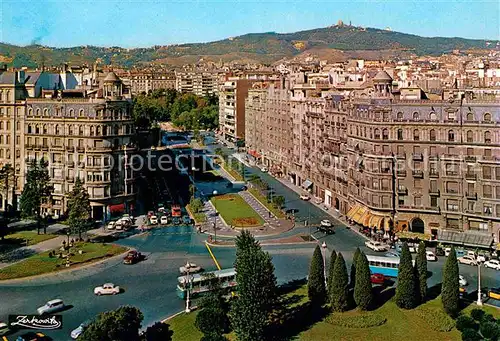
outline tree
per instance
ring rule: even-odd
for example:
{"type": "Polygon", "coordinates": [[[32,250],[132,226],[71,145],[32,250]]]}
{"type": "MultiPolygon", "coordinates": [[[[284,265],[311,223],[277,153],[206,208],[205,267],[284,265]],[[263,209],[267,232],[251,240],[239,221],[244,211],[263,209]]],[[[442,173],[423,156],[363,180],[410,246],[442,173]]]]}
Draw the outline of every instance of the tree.
{"type": "Polygon", "coordinates": [[[320,247],[318,244],[315,249],[311,261],[309,269],[308,286],[308,296],[313,306],[321,306],[325,303],[326,299],[326,293],[324,273],[324,262],[320,247]]]}
{"type": "Polygon", "coordinates": [[[280,209],[284,206],[285,202],[285,197],[280,195],[278,196],[274,196],[272,201],[275,206],[275,207],[280,209]]]}
{"type": "Polygon", "coordinates": [[[205,340],[216,340],[221,338],[224,334],[229,332],[229,325],[230,323],[227,315],[229,307],[224,297],[221,284],[213,274],[209,274],[205,277],[210,282],[210,290],[200,301],[199,306],[202,310],[196,315],[195,325],[204,335],[205,340]]]}
{"type": "Polygon", "coordinates": [[[356,273],[354,291],[354,299],[356,304],[359,309],[363,310],[367,310],[372,302],[373,296],[369,265],[367,258],[365,254],[361,252],[358,256],[356,263],[356,273]]]}
{"type": "Polygon", "coordinates": [[[329,271],[328,269],[327,285],[328,295],[330,295],[330,289],[332,286],[332,282],[334,275],[334,271],[335,261],[337,257],[337,254],[335,250],[332,250],[330,258],[329,271]]]}
{"type": "Polygon", "coordinates": [[[143,317],[142,312],[137,308],[129,306],[122,306],[117,309],[99,314],[96,319],[85,328],[79,338],[82,341],[93,341],[97,340],[102,341],[139,341],[139,331],[143,317]]]}
{"type": "Polygon", "coordinates": [[[446,260],[443,271],[443,275],[441,296],[443,307],[446,313],[453,317],[457,315],[459,311],[459,271],[457,259],[454,247],[452,245],[450,253],[446,260]]]}
{"type": "Polygon", "coordinates": [[[4,217],[0,217],[0,237],[3,242],[4,238],[8,233],[8,220],[4,217]]]}
{"type": "Polygon", "coordinates": [[[426,248],[424,242],[420,242],[417,255],[415,264],[415,268],[417,273],[417,280],[419,289],[420,299],[421,302],[424,302],[427,294],[427,269],[426,248]]]}
{"type": "Polygon", "coordinates": [[[70,229],[73,234],[78,234],[79,239],[81,239],[81,234],[87,230],[90,227],[89,220],[91,217],[91,209],[89,195],[88,191],[84,187],[82,181],[77,177],[75,181],[75,184],[72,190],[68,195],[68,221],[70,229]]]}
{"type": "Polygon", "coordinates": [[[347,270],[345,262],[341,252],[339,252],[335,261],[333,278],[331,288],[329,288],[330,299],[330,303],[333,310],[340,312],[345,311],[348,307],[348,286],[349,284],[347,270]]]}
{"type": "Polygon", "coordinates": [[[6,213],[8,212],[9,193],[15,186],[15,172],[13,167],[9,164],[5,164],[0,170],[0,190],[3,196],[4,200],[2,204],[6,213]]]}
{"type": "MultiPolygon", "coordinates": [[[[41,207],[43,203],[48,204],[53,190],[53,187],[50,182],[50,178],[48,170],[48,162],[42,159],[38,163],[35,159],[28,162],[28,170],[26,176],[26,180],[20,200],[21,217],[26,218],[32,218],[36,219],[38,233],[40,233],[41,221],[42,221],[41,212],[41,207]]],[[[44,233],[46,233],[46,227],[44,224],[44,233]]]]}
{"type": "Polygon", "coordinates": [[[403,245],[400,259],[396,291],[395,298],[397,306],[404,309],[414,309],[418,304],[418,290],[415,273],[412,261],[412,257],[409,250],[408,244],[405,242],[403,245]]]}
{"type": "Polygon", "coordinates": [[[172,339],[173,332],[170,328],[169,324],[161,322],[156,322],[156,323],[146,329],[144,336],[144,341],[171,341],[172,339]]]}
{"type": "Polygon", "coordinates": [[[361,252],[359,248],[360,247],[357,247],[354,254],[350,272],[350,286],[353,287],[355,286],[356,268],[356,266],[357,260],[361,252]]]}
{"type": "Polygon", "coordinates": [[[264,340],[268,326],[269,316],[275,307],[277,302],[276,279],[274,272],[274,267],[270,255],[262,250],[259,244],[248,231],[243,231],[236,239],[236,258],[235,262],[236,278],[238,285],[238,296],[231,305],[230,320],[239,341],[259,341],[264,340]]]}

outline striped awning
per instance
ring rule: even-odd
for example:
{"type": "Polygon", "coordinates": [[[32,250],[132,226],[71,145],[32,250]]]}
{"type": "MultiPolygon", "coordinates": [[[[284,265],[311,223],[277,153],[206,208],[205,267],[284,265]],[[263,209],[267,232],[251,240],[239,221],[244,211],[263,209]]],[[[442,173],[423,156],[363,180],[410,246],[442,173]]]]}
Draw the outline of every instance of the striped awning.
{"type": "Polygon", "coordinates": [[[366,207],[360,206],[360,207],[356,213],[354,215],[352,219],[357,223],[360,224],[362,223],[362,218],[367,211],[368,211],[366,207]]]}
{"type": "Polygon", "coordinates": [[[359,205],[355,204],[357,205],[355,205],[350,209],[346,215],[347,218],[352,219],[353,215],[356,213],[359,208],[359,205]]]}
{"type": "Polygon", "coordinates": [[[384,219],[384,231],[388,232],[389,230],[390,232],[391,220],[391,219],[387,217],[385,218],[384,219]]]}
{"type": "Polygon", "coordinates": [[[384,217],[382,216],[376,215],[372,215],[369,223],[369,227],[372,227],[380,230],[382,228],[382,224],[384,217]]]}
{"type": "Polygon", "coordinates": [[[371,211],[367,209],[366,209],[364,213],[363,213],[359,219],[358,224],[362,225],[366,227],[370,226],[368,224],[370,220],[371,216],[371,211]]]}

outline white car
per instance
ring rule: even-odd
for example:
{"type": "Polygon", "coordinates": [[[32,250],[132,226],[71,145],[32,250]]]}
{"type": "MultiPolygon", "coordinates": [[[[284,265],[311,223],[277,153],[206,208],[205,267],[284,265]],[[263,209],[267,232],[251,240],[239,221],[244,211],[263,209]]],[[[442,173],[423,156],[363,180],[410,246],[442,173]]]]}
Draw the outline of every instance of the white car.
{"type": "Polygon", "coordinates": [[[384,251],[388,251],[389,247],[389,246],[376,241],[375,241],[370,240],[365,242],[365,246],[370,249],[374,251],[380,252],[384,251]]]}
{"type": "Polygon", "coordinates": [[[426,251],[426,260],[429,261],[437,261],[437,258],[435,254],[431,251],[426,251]]]}
{"type": "Polygon", "coordinates": [[[304,195],[300,195],[300,199],[305,201],[309,201],[310,199],[311,198],[307,195],[303,194],[304,195]]]}
{"type": "Polygon", "coordinates": [[[87,321],[82,322],[78,327],[71,331],[70,335],[72,339],[77,339],[82,333],[84,328],[88,326],[91,322],[91,320],[87,320],[87,321]]]}
{"type": "Polygon", "coordinates": [[[158,220],[157,216],[154,216],[154,215],[150,217],[150,224],[154,225],[158,224],[158,220]]]}
{"type": "Polygon", "coordinates": [[[40,315],[48,314],[56,312],[61,310],[65,308],[65,306],[62,300],[60,299],[56,299],[49,301],[44,305],[38,308],[37,309],[37,313],[40,315]]]}
{"type": "Polygon", "coordinates": [[[468,255],[464,255],[466,256],[458,257],[458,259],[457,259],[459,263],[469,265],[477,265],[477,261],[475,258],[475,257],[468,255]]]}
{"type": "Polygon", "coordinates": [[[459,285],[462,286],[467,286],[468,284],[468,283],[464,276],[463,275],[459,275],[459,285]]]}
{"type": "Polygon", "coordinates": [[[0,336],[6,335],[6,334],[10,332],[10,329],[8,324],[3,322],[0,322],[0,336]]]}
{"type": "Polygon", "coordinates": [[[110,230],[115,229],[115,222],[109,222],[107,226],[107,229],[110,230]]]}
{"type": "Polygon", "coordinates": [[[320,224],[321,226],[326,227],[332,227],[332,222],[329,220],[325,219],[321,221],[320,224]]]}
{"type": "Polygon", "coordinates": [[[445,251],[445,256],[448,257],[449,256],[451,252],[451,248],[445,248],[444,253],[445,251]]]}
{"type": "Polygon", "coordinates": [[[161,216],[160,220],[160,224],[164,225],[168,224],[168,217],[166,216],[161,216]]]}
{"type": "Polygon", "coordinates": [[[484,266],[488,268],[491,268],[496,270],[500,270],[500,261],[495,259],[491,259],[485,262],[484,261],[484,266]]]}
{"type": "Polygon", "coordinates": [[[262,167],[261,169],[260,167],[261,172],[266,173],[268,171],[266,167],[262,167]]]}
{"type": "Polygon", "coordinates": [[[106,283],[101,286],[94,288],[94,294],[99,296],[102,295],[115,295],[119,293],[120,293],[120,287],[111,283],[106,283]]]}

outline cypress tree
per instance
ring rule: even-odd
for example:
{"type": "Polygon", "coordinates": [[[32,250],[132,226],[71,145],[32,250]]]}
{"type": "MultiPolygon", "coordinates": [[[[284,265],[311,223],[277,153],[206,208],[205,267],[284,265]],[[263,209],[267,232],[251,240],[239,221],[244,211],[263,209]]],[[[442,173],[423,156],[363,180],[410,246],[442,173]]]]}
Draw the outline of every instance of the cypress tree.
{"type": "Polygon", "coordinates": [[[421,302],[425,302],[427,291],[427,269],[426,248],[424,242],[420,242],[418,249],[418,253],[416,259],[415,267],[417,272],[417,279],[419,288],[420,298],[421,302]]]}
{"type": "Polygon", "coordinates": [[[326,293],[324,273],[324,261],[322,256],[320,247],[316,245],[310,265],[309,271],[308,286],[308,297],[312,304],[316,306],[320,306],[324,304],[326,299],[326,293]]]}
{"type": "Polygon", "coordinates": [[[361,252],[359,248],[360,247],[357,247],[354,254],[353,259],[353,260],[350,271],[350,286],[353,287],[355,286],[356,266],[357,260],[361,252]]]}
{"type": "Polygon", "coordinates": [[[334,269],[334,273],[332,283],[330,290],[330,301],[332,309],[339,312],[345,311],[348,307],[348,284],[349,286],[347,270],[346,265],[342,253],[339,252],[335,261],[334,269]]]}
{"type": "Polygon", "coordinates": [[[457,315],[459,311],[459,271],[458,264],[454,247],[452,245],[449,257],[448,256],[444,266],[443,273],[442,287],[441,296],[443,307],[446,313],[453,317],[457,315]]]}
{"type": "Polygon", "coordinates": [[[330,262],[329,266],[327,282],[328,285],[327,288],[329,292],[331,285],[334,275],[334,269],[335,261],[337,257],[337,254],[335,250],[333,250],[330,257],[330,262]]]}
{"type": "Polygon", "coordinates": [[[369,264],[367,258],[365,254],[361,252],[357,258],[356,267],[356,272],[354,292],[354,298],[355,302],[359,309],[364,310],[368,309],[373,299],[372,286],[371,282],[369,264]]]}
{"type": "Polygon", "coordinates": [[[408,244],[405,242],[403,245],[400,260],[396,291],[395,297],[397,306],[404,309],[411,309],[415,308],[418,304],[418,296],[417,298],[418,289],[416,283],[415,273],[414,268],[412,262],[412,257],[409,250],[408,244]]]}

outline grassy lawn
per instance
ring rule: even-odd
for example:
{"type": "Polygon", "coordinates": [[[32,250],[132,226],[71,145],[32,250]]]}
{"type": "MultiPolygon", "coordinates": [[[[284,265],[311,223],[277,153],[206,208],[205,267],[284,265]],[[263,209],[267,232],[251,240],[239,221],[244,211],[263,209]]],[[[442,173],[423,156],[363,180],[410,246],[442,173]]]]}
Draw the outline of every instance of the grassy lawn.
{"type": "Polygon", "coordinates": [[[201,224],[205,222],[206,220],[206,214],[202,212],[194,213],[192,211],[190,207],[190,205],[189,203],[186,207],[186,208],[193,218],[196,224],[201,224]]]}
{"type": "MultiPolygon", "coordinates": [[[[300,314],[300,309],[308,304],[307,292],[307,286],[303,285],[282,296],[289,312],[294,311],[297,316],[284,326],[287,331],[292,330],[288,339],[310,341],[351,340],[378,340],[382,341],[391,340],[413,340],[432,341],[436,340],[455,341],[461,340],[461,333],[454,328],[454,321],[446,315],[442,309],[440,296],[412,310],[404,310],[397,307],[393,299],[389,300],[373,311],[362,312],[355,309],[344,313],[327,313],[319,318],[310,317],[310,312],[306,309],[301,311],[304,315],[300,314]],[[445,326],[446,331],[440,331],[445,326]]],[[[181,314],[168,321],[174,333],[173,341],[191,341],[200,340],[201,334],[194,326],[196,312],[189,314],[181,314]]],[[[500,318],[500,310],[491,307],[483,306],[485,311],[494,315],[496,319],[500,318]]],[[[468,315],[476,306],[472,303],[461,312],[468,315]]],[[[234,340],[234,333],[227,335],[230,340],[234,340]]],[[[383,293],[376,297],[384,297],[383,293]]]]}
{"type": "MultiPolygon", "coordinates": [[[[65,269],[66,260],[55,256],[49,258],[49,251],[34,255],[22,261],[1,269],[0,270],[0,280],[27,277],[52,272],[65,269]]],[[[78,243],[70,250],[74,255],[70,256],[71,268],[84,264],[93,262],[119,254],[127,250],[126,248],[112,244],[90,243],[78,243]],[[80,249],[84,252],[81,254],[77,253],[80,249]]],[[[56,253],[60,252],[58,249],[56,253]]]]}
{"type": "Polygon", "coordinates": [[[240,196],[236,194],[229,194],[213,197],[211,200],[213,204],[226,222],[236,227],[255,227],[263,225],[264,221],[252,207],[240,196]]]}
{"type": "Polygon", "coordinates": [[[244,181],[244,180],[240,172],[231,168],[228,166],[224,164],[223,166],[224,170],[228,173],[237,181],[244,181]]]}
{"type": "Polygon", "coordinates": [[[276,217],[280,218],[284,218],[285,216],[282,210],[275,207],[270,203],[268,203],[267,198],[260,193],[257,189],[253,188],[249,188],[248,190],[253,196],[257,198],[257,200],[273,213],[276,217]]]}
{"type": "Polygon", "coordinates": [[[58,235],[50,234],[39,234],[35,231],[21,231],[5,236],[5,243],[18,243],[18,241],[23,243],[23,247],[25,244],[26,240],[29,243],[26,245],[32,245],[54,238],[58,235]]]}

